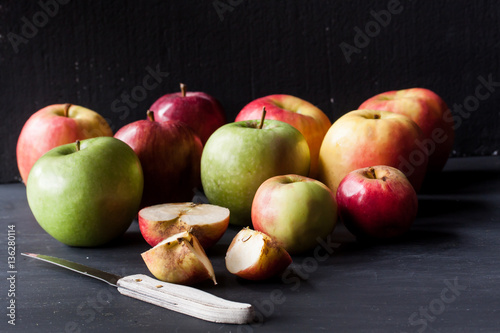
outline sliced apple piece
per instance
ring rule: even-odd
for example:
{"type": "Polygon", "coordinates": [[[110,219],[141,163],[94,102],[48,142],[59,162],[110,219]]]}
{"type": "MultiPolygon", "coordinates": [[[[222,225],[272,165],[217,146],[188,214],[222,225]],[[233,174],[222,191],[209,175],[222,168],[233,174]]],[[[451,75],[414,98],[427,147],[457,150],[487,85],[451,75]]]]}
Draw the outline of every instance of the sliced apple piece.
{"type": "Polygon", "coordinates": [[[156,205],[144,208],[139,211],[138,218],[141,233],[146,241],[153,247],[166,238],[179,232],[191,230],[205,250],[211,247],[222,237],[228,227],[230,214],[229,209],[220,206],[208,204],[199,204],[191,202],[185,202],[183,203],[169,203],[156,205]]]}
{"type": "Polygon", "coordinates": [[[225,259],[226,267],[229,272],[243,278],[251,280],[263,280],[274,276],[285,270],[291,264],[292,259],[286,250],[277,242],[264,233],[247,228],[244,228],[234,237],[227,251],[225,259]]]}
{"type": "Polygon", "coordinates": [[[141,255],[149,270],[157,279],[168,282],[187,285],[194,284],[211,278],[215,285],[217,284],[213,267],[203,248],[197,239],[191,232],[185,231],[173,235],[165,239],[149,250],[141,254],[141,255]]]}

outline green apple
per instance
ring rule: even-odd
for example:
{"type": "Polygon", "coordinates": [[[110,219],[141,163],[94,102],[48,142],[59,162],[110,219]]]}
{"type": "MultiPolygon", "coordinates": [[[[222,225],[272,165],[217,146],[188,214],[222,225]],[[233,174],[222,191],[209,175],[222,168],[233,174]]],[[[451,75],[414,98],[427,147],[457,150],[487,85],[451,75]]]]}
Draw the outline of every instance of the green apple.
{"type": "Polygon", "coordinates": [[[324,239],[334,230],[337,220],[337,206],[334,193],[324,184],[311,178],[292,174],[273,177],[267,180],[260,186],[255,195],[252,206],[251,215],[254,229],[266,233],[277,241],[291,254],[303,253],[314,248],[320,239],[324,239]]]}
{"type": "Polygon", "coordinates": [[[34,164],[27,181],[27,197],[30,209],[41,227],[53,237],[66,245],[86,247],[103,245],[123,234],[128,228],[138,212],[143,190],[143,174],[139,159],[132,149],[125,143],[113,137],[98,137],[56,147],[45,154],[34,164]]]}
{"type": "Polygon", "coordinates": [[[291,125],[281,121],[273,120],[249,120],[226,124],[214,132],[205,145],[201,160],[201,175],[203,190],[210,203],[228,208],[230,212],[230,223],[236,225],[247,226],[251,225],[251,207],[254,196],[259,186],[267,179],[274,176],[292,173],[306,176],[309,172],[310,162],[310,154],[307,142],[302,134],[291,125]]]}

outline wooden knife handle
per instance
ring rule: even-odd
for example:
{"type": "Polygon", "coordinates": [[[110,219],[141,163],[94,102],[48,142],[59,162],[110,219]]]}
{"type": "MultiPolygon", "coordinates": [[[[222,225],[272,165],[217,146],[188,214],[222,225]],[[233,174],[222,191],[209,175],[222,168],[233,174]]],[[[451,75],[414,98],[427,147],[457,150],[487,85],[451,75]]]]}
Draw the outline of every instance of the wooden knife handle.
{"type": "Polygon", "coordinates": [[[143,274],[137,274],[122,278],[117,282],[118,290],[121,294],[128,296],[153,304],[181,313],[208,321],[220,323],[241,324],[249,323],[253,320],[255,313],[251,304],[242,303],[226,300],[208,293],[201,290],[186,286],[159,281],[143,274]]]}

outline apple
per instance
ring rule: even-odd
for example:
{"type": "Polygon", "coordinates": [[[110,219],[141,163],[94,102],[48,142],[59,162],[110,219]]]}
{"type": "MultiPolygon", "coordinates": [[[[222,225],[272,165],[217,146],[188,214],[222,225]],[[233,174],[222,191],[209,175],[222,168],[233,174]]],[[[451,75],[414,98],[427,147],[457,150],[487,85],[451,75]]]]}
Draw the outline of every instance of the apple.
{"type": "Polygon", "coordinates": [[[428,159],[427,149],[416,144],[424,138],[422,132],[417,124],[408,117],[393,112],[376,110],[354,110],[340,117],[331,127],[325,137],[321,147],[319,161],[319,180],[325,183],[335,194],[340,181],[350,172],[357,169],[374,165],[386,165],[398,168],[405,174],[417,192],[419,190],[426,174],[428,159]]]}
{"type": "Polygon", "coordinates": [[[156,205],[144,208],[139,211],[138,218],[140,231],[144,238],[151,246],[155,246],[164,239],[174,234],[184,231],[191,231],[193,235],[197,238],[205,250],[211,247],[223,236],[228,227],[230,214],[229,209],[219,206],[201,203],[186,202],[184,203],[168,203],[156,205]]]}
{"type": "Polygon", "coordinates": [[[26,187],[28,203],[34,216],[42,228],[53,237],[66,245],[84,247],[100,246],[118,237],[126,231],[137,214],[143,191],[143,175],[139,159],[131,148],[121,141],[112,137],[96,137],[57,147],[44,154],[34,165],[29,175],[26,187]]]}
{"type": "Polygon", "coordinates": [[[180,83],[181,92],[166,94],[154,102],[150,108],[155,114],[158,121],[167,121],[171,120],[182,121],[192,128],[199,137],[204,145],[212,133],[217,129],[226,123],[226,118],[224,110],[219,101],[213,97],[203,92],[187,92],[186,86],[180,83]]]}
{"type": "Polygon", "coordinates": [[[210,278],[216,284],[215,274],[212,265],[203,248],[195,236],[191,233],[187,231],[182,232],[175,234],[165,239],[150,250],[142,253],[141,255],[149,270],[156,278],[162,281],[179,284],[189,285],[201,282],[210,278]]]}
{"type": "Polygon", "coordinates": [[[18,139],[16,153],[18,167],[23,183],[26,184],[29,173],[34,163],[45,153],[53,148],[64,144],[73,143],[77,140],[81,140],[101,136],[113,136],[112,131],[105,119],[97,113],[93,111],[83,107],[67,103],[50,105],[38,111],[31,116],[24,125],[18,139]]]}
{"type": "Polygon", "coordinates": [[[429,153],[428,172],[435,173],[441,171],[446,163],[453,147],[454,136],[453,119],[450,110],[442,98],[432,91],[424,88],[413,88],[394,91],[390,91],[379,94],[370,98],[361,104],[360,109],[372,109],[389,111],[401,114],[409,117],[420,126],[424,135],[422,141],[417,142],[421,146],[426,147],[429,153]]]}
{"type": "Polygon", "coordinates": [[[230,223],[235,225],[246,226],[251,225],[251,206],[255,193],[260,185],[269,178],[277,175],[293,173],[303,175],[308,175],[310,163],[310,155],[307,143],[303,135],[296,129],[287,123],[275,120],[265,120],[265,109],[261,120],[252,120],[236,122],[227,124],[218,129],[209,139],[204,148],[201,160],[201,180],[205,195],[210,203],[228,208],[231,212],[230,223]]]}
{"type": "Polygon", "coordinates": [[[408,231],[416,217],[418,208],[417,194],[405,175],[399,169],[382,165],[353,170],[340,182],[336,195],[340,217],[348,230],[355,235],[360,237],[381,238],[392,238],[400,236],[408,231]]]}
{"type": "Polygon", "coordinates": [[[264,106],[267,112],[266,119],[273,119],[283,121],[293,126],[303,134],[309,146],[311,161],[309,176],[313,178],[317,176],[319,150],[324,137],[331,125],[329,118],[318,108],[309,102],[294,96],[282,94],[276,94],[259,98],[249,103],[240,111],[235,120],[240,121],[254,119],[259,119],[264,106]]]}
{"type": "Polygon", "coordinates": [[[292,174],[272,177],[261,184],[256,193],[251,208],[251,216],[254,229],[265,233],[277,240],[291,254],[297,254],[313,249],[318,243],[318,239],[324,239],[334,230],[337,220],[337,207],[334,193],[324,184],[311,178],[292,174]]]}
{"type": "Polygon", "coordinates": [[[126,125],[116,132],[115,138],[122,140],[130,146],[140,159],[144,175],[144,189],[141,207],[164,203],[191,201],[194,195],[193,189],[200,186],[200,161],[203,147],[199,138],[186,124],[176,121],[156,122],[152,111],[147,111],[147,120],[140,120],[126,125]]]}
{"type": "Polygon", "coordinates": [[[242,278],[250,280],[262,280],[270,278],[281,273],[292,263],[292,259],[287,251],[275,240],[264,233],[254,230],[248,228],[244,228],[235,235],[227,251],[225,258],[226,267],[230,273],[234,274],[242,278]]]}

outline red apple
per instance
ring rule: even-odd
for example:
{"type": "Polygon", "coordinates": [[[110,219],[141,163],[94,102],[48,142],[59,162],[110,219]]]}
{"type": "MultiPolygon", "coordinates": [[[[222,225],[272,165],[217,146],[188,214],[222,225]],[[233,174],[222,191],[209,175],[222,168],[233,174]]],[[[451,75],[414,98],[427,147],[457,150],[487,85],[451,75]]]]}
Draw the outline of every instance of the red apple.
{"type": "Polygon", "coordinates": [[[199,204],[191,202],[186,202],[182,203],[168,203],[150,206],[140,210],[138,216],[138,221],[141,233],[146,241],[152,246],[155,246],[164,239],[172,235],[182,231],[191,231],[193,235],[197,238],[205,250],[211,247],[223,236],[228,226],[230,214],[229,209],[215,205],[205,204],[199,204]]]}
{"type": "Polygon", "coordinates": [[[153,112],[148,111],[148,120],[140,120],[124,126],[114,136],[125,142],[133,149],[140,159],[144,175],[144,189],[141,207],[162,203],[191,201],[194,195],[194,188],[201,185],[200,174],[200,161],[203,148],[200,139],[186,124],[176,121],[155,122],[153,112]]]}
{"type": "Polygon", "coordinates": [[[341,182],[337,191],[336,198],[340,217],[347,229],[357,236],[375,238],[391,238],[399,236],[408,231],[416,217],[418,206],[417,194],[405,175],[397,169],[392,167],[381,165],[351,171],[341,182]]]}
{"type": "Polygon", "coordinates": [[[24,125],[18,139],[16,152],[17,158],[17,162],[22,181],[26,184],[28,175],[34,163],[45,153],[55,147],[85,139],[102,136],[113,136],[112,130],[104,118],[97,113],[84,107],[68,104],[56,104],[48,106],[38,111],[31,116],[24,125]]]}
{"type": "Polygon", "coordinates": [[[340,182],[348,173],[354,170],[375,165],[386,165],[398,168],[405,174],[417,192],[419,190],[426,174],[428,159],[427,148],[419,147],[416,142],[423,140],[423,133],[417,124],[408,117],[388,111],[368,110],[356,110],[347,113],[338,119],[331,127],[325,137],[321,147],[319,161],[320,180],[324,183],[335,193],[340,182]]]}
{"type": "Polygon", "coordinates": [[[183,122],[193,129],[195,133],[199,136],[203,145],[204,145],[212,133],[217,129],[226,123],[226,117],[222,106],[218,100],[208,94],[201,92],[187,92],[185,85],[181,83],[181,92],[168,94],[165,95],[156,100],[150,108],[155,114],[156,121],[169,121],[174,120],[183,122]]]}
{"type": "Polygon", "coordinates": [[[318,163],[318,157],[321,144],[324,137],[331,125],[329,118],[318,108],[309,102],[293,96],[281,94],[276,94],[256,99],[245,106],[236,117],[235,121],[239,121],[256,119],[260,119],[263,107],[267,110],[266,118],[278,120],[285,122],[293,126],[300,131],[307,141],[310,150],[311,164],[309,176],[313,178],[317,177],[318,163]]]}
{"type": "Polygon", "coordinates": [[[441,171],[447,161],[453,146],[454,137],[453,120],[451,112],[445,102],[437,94],[430,90],[423,88],[412,88],[402,90],[385,92],[370,98],[361,104],[360,109],[372,109],[389,111],[401,114],[409,117],[420,126],[423,132],[424,138],[417,143],[422,146],[426,146],[429,152],[429,157],[428,172],[437,172],[441,171]]]}
{"type": "Polygon", "coordinates": [[[264,233],[254,230],[248,228],[244,228],[234,237],[227,251],[225,259],[226,267],[230,273],[234,274],[242,278],[252,280],[263,280],[275,276],[285,270],[291,264],[292,259],[286,250],[275,240],[264,233]]]}

